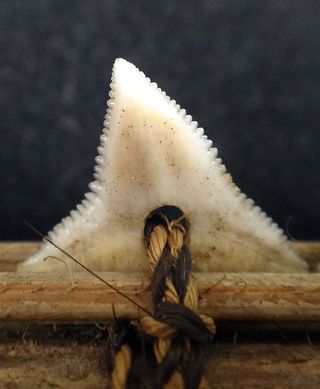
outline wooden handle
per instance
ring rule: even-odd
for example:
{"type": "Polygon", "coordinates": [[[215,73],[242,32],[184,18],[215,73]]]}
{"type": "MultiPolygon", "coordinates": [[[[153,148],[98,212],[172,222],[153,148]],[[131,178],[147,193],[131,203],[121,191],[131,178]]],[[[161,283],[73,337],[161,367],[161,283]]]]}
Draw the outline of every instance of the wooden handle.
{"type": "MultiPolygon", "coordinates": [[[[61,274],[23,273],[0,273],[0,321],[22,321],[64,322],[83,321],[88,322],[103,321],[116,318],[136,319],[146,314],[132,303],[85,272],[74,273],[72,281],[68,272],[61,274]]],[[[212,316],[217,320],[254,321],[320,321],[320,274],[313,274],[227,273],[196,273],[196,277],[200,294],[200,311],[212,316]]],[[[151,299],[149,286],[149,273],[135,273],[127,274],[106,272],[99,275],[146,309],[151,310],[151,299]]]]}
{"type": "MultiPolygon", "coordinates": [[[[73,278],[67,271],[63,274],[33,273],[0,273],[0,320],[5,321],[23,320],[27,321],[60,322],[82,321],[91,322],[113,319],[114,317],[136,319],[145,314],[132,303],[85,272],[73,272],[73,278]]],[[[320,321],[320,274],[242,273],[197,273],[196,277],[200,294],[200,311],[212,316],[217,320],[252,321],[320,321]]],[[[151,309],[149,285],[149,273],[113,273],[109,272],[98,274],[145,308],[151,309]]],[[[0,243],[0,262],[8,270],[28,256],[39,247],[37,242],[13,242],[11,243],[0,243]]],[[[320,261],[320,242],[308,243],[298,242],[293,244],[296,250],[313,266],[320,261]]]]}

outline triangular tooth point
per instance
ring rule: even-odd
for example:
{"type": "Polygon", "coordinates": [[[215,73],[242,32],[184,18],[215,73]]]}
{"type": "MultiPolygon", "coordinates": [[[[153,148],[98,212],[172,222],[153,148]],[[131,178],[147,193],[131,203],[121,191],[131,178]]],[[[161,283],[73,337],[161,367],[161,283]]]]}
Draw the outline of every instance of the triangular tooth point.
{"type": "MultiPolygon", "coordinates": [[[[95,264],[100,262],[100,270],[117,270],[140,271],[147,267],[142,237],[145,219],[149,212],[162,205],[174,205],[181,208],[190,218],[191,251],[194,250],[196,265],[201,271],[218,270],[226,266],[226,271],[243,271],[255,269],[270,271],[281,267],[273,258],[276,251],[285,269],[296,269],[295,264],[302,269],[303,264],[284,243],[283,232],[249,199],[245,196],[233,182],[210,139],[186,111],[132,64],[122,58],[117,58],[113,66],[107,110],[94,170],[96,180],[88,184],[91,192],[85,195],[85,199],[49,235],[74,254],[79,255],[90,263],[90,257],[95,264]],[[255,250],[246,249],[246,241],[254,246],[255,250]],[[244,240],[244,245],[236,245],[236,240],[244,240]],[[266,265],[265,257],[272,258],[266,265]],[[263,251],[262,256],[257,254],[259,250],[263,251]],[[222,232],[218,235],[218,226],[222,232]]],[[[33,261],[39,261],[47,254],[45,249],[34,256],[33,261]]],[[[53,255],[51,246],[48,255],[53,255]]]]}

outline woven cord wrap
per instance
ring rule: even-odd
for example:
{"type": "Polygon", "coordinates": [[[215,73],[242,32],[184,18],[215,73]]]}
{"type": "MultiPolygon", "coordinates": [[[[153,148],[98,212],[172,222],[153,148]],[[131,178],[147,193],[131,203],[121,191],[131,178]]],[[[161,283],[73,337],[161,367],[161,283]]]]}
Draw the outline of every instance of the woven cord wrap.
{"type": "Polygon", "coordinates": [[[114,360],[114,368],[111,375],[111,385],[112,389],[124,389],[127,383],[128,375],[131,365],[131,361],[132,357],[131,354],[131,350],[128,344],[124,344],[117,353],[114,360]]]}
{"type": "Polygon", "coordinates": [[[129,373],[132,363],[132,353],[131,348],[128,342],[128,338],[131,336],[130,331],[130,323],[127,321],[119,321],[110,324],[108,328],[108,341],[107,345],[108,365],[108,369],[111,374],[111,389],[125,389],[127,385],[129,373]]]}
{"type": "Polygon", "coordinates": [[[147,245],[149,260],[149,268],[152,275],[151,289],[154,308],[154,316],[145,316],[140,322],[142,331],[156,338],[154,344],[154,352],[158,365],[160,386],[167,389],[192,388],[203,389],[209,387],[203,375],[203,365],[202,360],[204,345],[211,341],[215,332],[215,325],[213,319],[204,315],[199,315],[197,311],[198,301],[198,292],[196,283],[191,274],[192,262],[188,249],[185,243],[186,229],[183,216],[170,222],[163,216],[165,223],[154,226],[151,232],[147,245]]]}

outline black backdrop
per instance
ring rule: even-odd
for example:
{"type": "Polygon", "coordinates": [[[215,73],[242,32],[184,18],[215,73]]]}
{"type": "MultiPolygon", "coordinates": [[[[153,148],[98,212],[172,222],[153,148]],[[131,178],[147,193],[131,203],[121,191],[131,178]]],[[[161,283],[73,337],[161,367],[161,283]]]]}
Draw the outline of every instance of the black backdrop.
{"type": "Polygon", "coordinates": [[[105,1],[10,0],[0,2],[0,125],[1,137],[0,218],[1,239],[31,239],[35,237],[22,222],[26,219],[45,232],[81,200],[92,177],[93,165],[103,120],[112,64],[115,58],[120,56],[132,61],[182,105],[199,123],[214,141],[225,164],[242,190],[251,197],[284,228],[296,239],[319,239],[319,211],[320,79],[320,2],[308,0],[174,1],[105,1]]]}

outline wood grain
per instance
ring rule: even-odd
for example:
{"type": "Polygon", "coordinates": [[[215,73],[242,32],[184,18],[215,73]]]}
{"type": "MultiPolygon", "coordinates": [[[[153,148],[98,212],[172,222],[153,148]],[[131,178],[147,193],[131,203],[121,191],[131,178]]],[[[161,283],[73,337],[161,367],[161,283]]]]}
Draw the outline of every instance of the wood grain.
{"type": "MultiPolygon", "coordinates": [[[[135,305],[85,272],[74,272],[72,277],[67,271],[63,274],[55,273],[49,274],[4,272],[0,273],[0,320],[5,321],[15,320],[60,322],[109,320],[114,317],[136,319],[144,314],[135,305]]],[[[200,294],[200,311],[213,316],[216,320],[271,321],[320,321],[320,274],[244,273],[196,273],[196,277],[200,294]]],[[[149,284],[149,273],[117,273],[107,272],[98,275],[150,311],[151,303],[149,284]]],[[[0,259],[6,263],[20,261],[37,248],[39,243],[0,243],[0,259]]],[[[311,262],[316,263],[320,249],[319,243],[295,243],[296,247],[311,262]]]]}
{"type": "MultiPolygon", "coordinates": [[[[146,314],[126,299],[85,272],[73,273],[73,280],[67,272],[62,274],[56,273],[49,274],[37,273],[12,273],[0,273],[0,321],[40,321],[63,322],[84,321],[88,322],[103,321],[113,319],[115,314],[118,318],[136,319],[146,314]]],[[[197,281],[200,295],[200,312],[213,316],[216,320],[273,321],[320,321],[320,274],[242,273],[196,273],[195,277],[197,281]]],[[[132,273],[128,274],[107,272],[98,275],[145,308],[151,311],[151,297],[149,287],[149,275],[145,273],[132,273]]]]}
{"type": "MultiPolygon", "coordinates": [[[[19,274],[11,272],[17,263],[22,261],[38,248],[38,242],[0,243],[0,263],[6,272],[0,274],[0,387],[7,388],[92,388],[110,387],[106,366],[106,333],[100,326],[84,324],[85,322],[100,323],[113,318],[113,306],[118,317],[138,318],[141,313],[137,308],[85,273],[73,274],[73,281],[68,274],[19,274]]],[[[213,274],[196,274],[201,295],[200,310],[210,314],[217,320],[217,333],[214,344],[210,348],[207,364],[207,376],[210,388],[312,388],[319,388],[320,376],[319,370],[320,362],[319,320],[320,274],[213,274]]],[[[99,273],[106,279],[146,307],[150,306],[149,274],[99,273]]],[[[320,244],[296,242],[294,246],[313,268],[320,262],[320,244]]],[[[155,372],[149,368],[136,374],[143,374],[142,388],[151,388],[155,372]]],[[[143,367],[146,362],[141,355],[137,365],[143,367]]]]}

